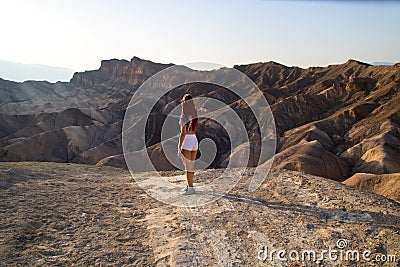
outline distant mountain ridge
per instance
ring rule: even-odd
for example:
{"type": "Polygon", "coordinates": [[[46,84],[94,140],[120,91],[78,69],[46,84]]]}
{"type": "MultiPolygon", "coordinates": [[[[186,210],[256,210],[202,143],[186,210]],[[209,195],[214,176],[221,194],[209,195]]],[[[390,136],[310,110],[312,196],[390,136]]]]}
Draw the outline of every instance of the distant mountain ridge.
{"type": "MultiPolygon", "coordinates": [[[[274,162],[275,168],[293,170],[342,181],[357,173],[383,174],[400,172],[400,73],[400,63],[389,66],[375,66],[355,60],[349,60],[343,64],[309,68],[289,67],[273,62],[238,65],[234,67],[245,74],[256,83],[270,104],[276,123],[278,138],[277,151],[274,162]]],[[[98,70],[75,73],[71,81],[61,83],[32,82],[17,83],[0,79],[0,114],[2,123],[0,129],[0,160],[5,161],[44,161],[71,162],[125,167],[121,141],[122,122],[126,106],[136,89],[150,76],[174,64],[160,64],[134,57],[131,61],[123,60],[104,60],[98,70]]],[[[237,96],[220,87],[200,84],[187,84],[173,90],[164,96],[149,119],[150,130],[146,136],[150,158],[157,160],[157,167],[161,170],[174,169],[166,158],[160,145],[160,128],[166,115],[176,106],[184,93],[189,92],[196,96],[213,97],[231,106],[243,120],[251,138],[252,149],[249,165],[254,166],[260,141],[257,137],[256,122],[251,119],[251,111],[241,104],[237,96]]],[[[223,130],[206,119],[201,119],[198,138],[211,138],[218,144],[223,144],[227,137],[223,130]]],[[[230,158],[229,148],[221,145],[211,167],[225,167],[230,158]]]]}
{"type": "Polygon", "coordinates": [[[69,81],[74,73],[75,71],[71,69],[58,67],[54,67],[45,65],[37,64],[26,64],[0,60],[0,78],[13,81],[20,82],[31,80],[44,81],[52,82],[63,81],[69,81]]]}
{"type": "Polygon", "coordinates": [[[378,65],[390,66],[396,64],[393,62],[372,62],[371,65],[380,66],[378,65]]]}
{"type": "MultiPolygon", "coordinates": [[[[13,61],[0,60],[0,79],[8,80],[17,82],[32,81],[45,81],[54,83],[55,82],[67,82],[71,80],[75,73],[80,73],[71,69],[62,67],[57,67],[40,64],[31,64],[12,62],[13,61]]],[[[378,61],[370,63],[371,65],[378,66],[382,65],[386,66],[390,66],[396,64],[393,62],[378,61]]],[[[121,60],[113,59],[120,62],[130,62],[126,60],[121,60]]]]}

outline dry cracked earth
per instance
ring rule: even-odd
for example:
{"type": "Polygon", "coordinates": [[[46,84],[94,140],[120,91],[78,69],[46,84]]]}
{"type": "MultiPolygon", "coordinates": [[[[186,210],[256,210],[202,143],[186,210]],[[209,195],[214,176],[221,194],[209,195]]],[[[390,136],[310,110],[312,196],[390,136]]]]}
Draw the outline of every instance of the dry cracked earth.
{"type": "MultiPolygon", "coordinates": [[[[109,167],[100,167],[66,163],[10,162],[0,164],[0,265],[5,266],[252,266],[400,266],[400,204],[373,193],[364,192],[327,179],[285,170],[272,170],[261,187],[252,194],[246,188],[254,169],[248,169],[236,187],[220,199],[205,206],[190,208],[175,207],[158,201],[147,195],[136,183],[128,171],[109,167]],[[307,249],[319,253],[330,248],[337,250],[337,259],[321,258],[300,259],[302,252],[307,249]],[[359,261],[339,257],[339,252],[348,250],[371,251],[368,262],[360,257],[359,261]],[[281,261],[276,253],[269,257],[273,250],[286,250],[285,261],[281,261]],[[397,256],[390,262],[377,261],[377,255],[386,257],[397,256]],[[337,246],[339,238],[347,242],[341,251],[337,246]],[[258,256],[263,257],[266,248],[269,255],[263,262],[258,256]],[[290,251],[299,251],[299,260],[294,253],[288,255],[290,251]]],[[[208,179],[218,176],[219,170],[207,170],[197,173],[196,182],[206,183],[208,179]]],[[[182,172],[165,172],[165,179],[183,180],[182,172]]]]}

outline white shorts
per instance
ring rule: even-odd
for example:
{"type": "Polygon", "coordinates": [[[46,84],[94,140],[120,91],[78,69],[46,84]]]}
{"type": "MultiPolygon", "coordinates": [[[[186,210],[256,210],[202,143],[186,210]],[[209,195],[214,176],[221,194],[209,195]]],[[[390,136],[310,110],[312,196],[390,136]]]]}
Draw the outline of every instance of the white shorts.
{"type": "Polygon", "coordinates": [[[197,138],[195,134],[186,134],[183,141],[181,149],[183,149],[193,151],[198,150],[198,142],[197,138]]]}

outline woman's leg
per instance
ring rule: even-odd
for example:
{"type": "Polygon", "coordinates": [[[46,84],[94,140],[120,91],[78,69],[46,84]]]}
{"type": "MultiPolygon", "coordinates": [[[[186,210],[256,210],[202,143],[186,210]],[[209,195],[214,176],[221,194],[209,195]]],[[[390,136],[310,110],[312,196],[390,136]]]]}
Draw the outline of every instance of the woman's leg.
{"type": "Polygon", "coordinates": [[[193,151],[183,149],[183,161],[185,168],[186,172],[186,176],[188,184],[189,187],[193,187],[194,166],[194,161],[191,160],[193,151]]]}
{"type": "Polygon", "coordinates": [[[197,150],[193,150],[195,151],[190,151],[190,161],[191,167],[190,172],[187,173],[188,186],[193,187],[194,173],[194,163],[196,158],[197,150]]]}
{"type": "Polygon", "coordinates": [[[190,159],[193,164],[193,172],[194,170],[194,163],[196,159],[197,151],[198,150],[192,150],[194,151],[189,151],[191,152],[190,157],[190,159]]]}

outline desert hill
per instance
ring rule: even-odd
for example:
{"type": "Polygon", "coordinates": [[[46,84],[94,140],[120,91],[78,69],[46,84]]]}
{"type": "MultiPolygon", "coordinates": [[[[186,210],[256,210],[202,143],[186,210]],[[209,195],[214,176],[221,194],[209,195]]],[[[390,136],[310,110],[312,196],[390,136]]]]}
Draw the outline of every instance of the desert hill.
{"type": "MultiPolygon", "coordinates": [[[[250,168],[231,192],[215,202],[202,207],[182,208],[164,204],[153,199],[139,188],[128,171],[109,167],[98,167],[84,164],[33,162],[2,162],[0,166],[0,197],[2,201],[0,208],[0,258],[3,265],[56,266],[81,265],[184,266],[287,266],[297,266],[301,263],[311,266],[356,266],[398,266],[400,257],[400,204],[373,193],[363,192],[328,179],[286,170],[273,170],[258,190],[253,193],[247,191],[249,178],[254,170],[250,168]],[[398,259],[384,264],[376,261],[349,261],[339,258],[335,261],[330,259],[282,262],[275,257],[262,263],[257,256],[261,248],[293,250],[313,250],[318,253],[330,247],[336,249],[338,239],[344,239],[347,244],[345,250],[371,251],[370,260],[379,255],[395,255],[398,259]]],[[[196,185],[205,183],[219,174],[222,170],[205,170],[196,174],[196,185]]],[[[184,178],[181,172],[164,172],[164,178],[183,186],[184,178]]]]}
{"type": "Polygon", "coordinates": [[[362,190],[373,192],[395,200],[400,202],[400,191],[398,185],[400,178],[400,173],[381,174],[357,173],[351,177],[343,182],[343,183],[347,185],[356,187],[362,190]]]}
{"type": "MultiPolygon", "coordinates": [[[[274,62],[234,66],[250,77],[264,93],[274,115],[278,140],[274,164],[277,168],[293,170],[324,177],[339,181],[343,181],[357,173],[386,174],[400,172],[400,109],[398,104],[400,100],[400,63],[389,66],[374,66],[354,60],[350,60],[343,64],[306,68],[290,67],[274,62]]],[[[98,70],[75,73],[70,82],[49,83],[32,81],[21,83],[0,80],[0,161],[45,161],[70,162],[124,167],[125,163],[122,155],[121,134],[123,115],[132,95],[143,82],[157,72],[173,65],[156,63],[134,57],[131,61],[121,60],[103,60],[98,70]]],[[[193,83],[176,88],[162,98],[154,109],[148,124],[152,127],[147,136],[149,151],[157,160],[161,156],[159,144],[160,138],[157,125],[161,125],[166,116],[177,104],[184,93],[189,92],[196,96],[212,97],[230,105],[244,122],[253,145],[257,148],[260,141],[254,117],[246,105],[242,105],[238,97],[217,86],[193,83]]],[[[227,137],[225,132],[217,125],[204,118],[200,123],[199,139],[212,138],[217,144],[222,144],[227,137]]],[[[221,146],[211,167],[223,167],[229,157],[229,148],[221,146]]],[[[253,152],[249,163],[250,167],[256,161],[258,151],[253,152]]],[[[162,160],[161,170],[172,169],[171,165],[162,160]]],[[[393,186],[400,187],[398,182],[393,186]]]]}

